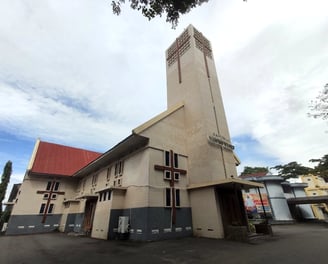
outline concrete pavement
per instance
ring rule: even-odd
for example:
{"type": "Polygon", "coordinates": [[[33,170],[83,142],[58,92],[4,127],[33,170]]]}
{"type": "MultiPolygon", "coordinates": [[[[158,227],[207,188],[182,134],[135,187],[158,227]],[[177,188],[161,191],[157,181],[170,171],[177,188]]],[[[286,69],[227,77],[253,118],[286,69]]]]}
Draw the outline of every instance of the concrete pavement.
{"type": "Polygon", "coordinates": [[[0,236],[0,264],[31,264],[37,263],[50,264],[59,263],[63,264],[70,263],[88,264],[93,263],[144,263],[223,263],[227,264],[236,263],[263,263],[268,264],[309,263],[313,262],[317,264],[328,263],[328,227],[318,224],[298,224],[294,225],[273,226],[274,236],[269,239],[252,244],[242,243],[230,241],[199,238],[190,238],[153,242],[107,241],[99,240],[83,237],[70,236],[60,233],[18,236],[0,236]]]}

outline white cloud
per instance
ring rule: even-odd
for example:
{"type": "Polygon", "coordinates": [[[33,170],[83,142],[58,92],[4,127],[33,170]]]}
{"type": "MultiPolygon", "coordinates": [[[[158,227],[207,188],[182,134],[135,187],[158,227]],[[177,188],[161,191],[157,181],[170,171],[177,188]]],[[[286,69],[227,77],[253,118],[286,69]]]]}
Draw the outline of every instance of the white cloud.
{"type": "MultiPolygon", "coordinates": [[[[310,159],[326,154],[327,136],[324,132],[327,128],[326,123],[307,118],[308,104],[327,81],[328,55],[328,20],[326,14],[328,4],[322,0],[307,1],[251,0],[246,3],[241,0],[209,1],[181,18],[178,28],[173,30],[163,17],[149,22],[138,12],[131,10],[126,4],[120,17],[113,15],[109,1],[65,1],[61,0],[35,1],[12,0],[0,2],[0,130],[34,139],[38,137],[66,144],[94,149],[105,150],[130,133],[131,129],[166,109],[165,50],[188,24],[192,23],[211,40],[232,137],[248,135],[256,140],[263,154],[263,163],[267,162],[266,155],[278,158],[281,162],[298,161],[303,163],[310,159]]],[[[253,157],[245,157],[243,164],[261,162],[257,156],[255,161],[253,157]]]]}

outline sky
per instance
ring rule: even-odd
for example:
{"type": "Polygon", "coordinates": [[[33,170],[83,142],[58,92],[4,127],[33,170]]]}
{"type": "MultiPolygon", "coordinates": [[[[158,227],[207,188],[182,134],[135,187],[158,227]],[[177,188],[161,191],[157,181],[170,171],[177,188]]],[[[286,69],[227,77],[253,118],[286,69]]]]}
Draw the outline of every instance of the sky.
{"type": "Polygon", "coordinates": [[[295,161],[307,166],[313,166],[308,159],[321,157],[328,153],[328,122],[308,117],[309,106],[328,81],[328,4],[326,0],[247,0],[212,0],[182,16],[176,29],[164,20],[166,16],[149,21],[138,12],[130,9],[128,5],[124,5],[120,17],[113,14],[109,0],[41,0],[1,0],[0,5],[0,169],[10,159],[13,163],[13,172],[10,184],[17,183],[22,180],[37,138],[46,141],[101,152],[105,152],[129,135],[133,129],[166,109],[166,84],[165,51],[189,24],[193,25],[211,41],[232,142],[242,163],[238,168],[239,173],[246,166],[270,167],[295,161]]]}

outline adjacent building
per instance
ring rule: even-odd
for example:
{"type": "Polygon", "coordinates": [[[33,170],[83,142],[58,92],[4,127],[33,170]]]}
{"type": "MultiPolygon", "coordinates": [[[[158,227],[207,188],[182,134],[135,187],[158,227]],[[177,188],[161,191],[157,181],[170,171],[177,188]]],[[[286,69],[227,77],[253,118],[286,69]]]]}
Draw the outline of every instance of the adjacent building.
{"type": "Polygon", "coordinates": [[[306,196],[314,198],[319,196],[320,197],[326,197],[327,201],[323,202],[317,201],[318,203],[311,204],[311,207],[314,215],[317,219],[324,220],[328,219],[328,205],[327,207],[328,197],[328,184],[322,177],[309,174],[310,175],[306,175],[300,176],[302,182],[307,184],[307,187],[303,190],[305,190],[306,196]]]}

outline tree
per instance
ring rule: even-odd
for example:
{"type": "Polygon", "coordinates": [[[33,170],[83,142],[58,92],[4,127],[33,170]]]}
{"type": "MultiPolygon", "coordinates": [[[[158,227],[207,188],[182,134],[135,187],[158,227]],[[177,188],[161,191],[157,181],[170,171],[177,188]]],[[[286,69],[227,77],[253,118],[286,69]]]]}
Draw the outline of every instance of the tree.
{"type": "Polygon", "coordinates": [[[294,161],[284,165],[277,165],[273,167],[271,167],[271,169],[275,169],[278,171],[278,175],[283,177],[286,178],[296,178],[300,175],[306,175],[312,172],[313,169],[303,166],[300,164],[294,161]]]}
{"type": "Polygon", "coordinates": [[[320,118],[324,120],[328,120],[328,82],[324,87],[322,91],[320,91],[318,97],[317,95],[316,100],[312,101],[310,107],[311,113],[308,113],[309,116],[315,118],[320,118]]]}
{"type": "Polygon", "coordinates": [[[242,175],[247,175],[256,173],[260,173],[263,172],[268,173],[269,171],[268,167],[252,167],[246,166],[245,165],[244,170],[241,174],[242,175]]]}
{"type": "MultiPolygon", "coordinates": [[[[179,18],[181,14],[187,13],[192,9],[199,6],[205,2],[208,2],[208,0],[128,0],[130,3],[130,7],[135,10],[141,11],[142,15],[150,20],[157,16],[162,16],[163,13],[166,13],[166,21],[171,23],[174,29],[178,23],[179,18]]],[[[112,9],[114,14],[119,15],[121,12],[121,4],[123,4],[127,1],[123,0],[116,1],[112,1],[111,6],[112,4],[112,9]]]]}
{"type": "Polygon", "coordinates": [[[10,161],[8,161],[4,167],[3,172],[1,179],[0,188],[0,229],[2,228],[4,217],[2,210],[2,203],[5,197],[5,195],[10,178],[12,171],[12,162],[10,161]]]}
{"type": "Polygon", "coordinates": [[[328,179],[328,154],[327,154],[322,157],[323,158],[317,159],[312,159],[308,161],[313,162],[318,162],[318,164],[314,167],[313,172],[313,173],[326,179],[328,179]]]}

